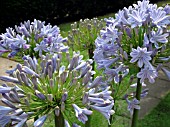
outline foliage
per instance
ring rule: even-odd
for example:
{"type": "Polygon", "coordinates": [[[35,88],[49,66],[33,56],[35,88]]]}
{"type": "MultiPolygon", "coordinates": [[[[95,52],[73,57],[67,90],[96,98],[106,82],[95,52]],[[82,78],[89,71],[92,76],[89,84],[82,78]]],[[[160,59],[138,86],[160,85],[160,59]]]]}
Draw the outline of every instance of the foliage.
{"type": "Polygon", "coordinates": [[[170,113],[170,93],[163,99],[161,99],[161,101],[148,115],[143,118],[144,119],[139,120],[139,126],[137,127],[169,127],[170,125],[169,119],[170,113]]]}

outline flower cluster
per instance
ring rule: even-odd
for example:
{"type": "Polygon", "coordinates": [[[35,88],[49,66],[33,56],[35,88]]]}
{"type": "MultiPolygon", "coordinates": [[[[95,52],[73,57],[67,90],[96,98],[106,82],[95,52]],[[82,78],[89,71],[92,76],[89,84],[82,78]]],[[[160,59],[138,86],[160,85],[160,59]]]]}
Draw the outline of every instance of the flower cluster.
{"type": "Polygon", "coordinates": [[[4,53],[9,53],[8,56],[9,58],[13,57],[17,55],[19,56],[30,55],[31,57],[34,56],[38,57],[47,52],[53,53],[58,52],[68,51],[68,47],[64,45],[64,41],[65,43],[67,40],[67,38],[63,38],[60,34],[60,31],[58,27],[56,26],[51,26],[50,24],[46,25],[44,24],[46,23],[35,19],[34,22],[30,22],[29,20],[26,22],[20,24],[22,25],[18,26],[15,26],[15,29],[11,28],[7,28],[6,31],[6,33],[1,34],[0,37],[0,55],[2,55],[4,53]]]}
{"type": "Polygon", "coordinates": [[[39,127],[43,125],[45,121],[51,114],[55,113],[56,117],[64,117],[66,125],[67,127],[70,123],[76,125],[70,118],[75,115],[80,122],[85,123],[88,119],[87,115],[91,115],[92,113],[91,108],[98,111],[105,116],[108,121],[111,115],[115,112],[112,109],[114,102],[108,87],[103,90],[101,90],[100,86],[105,83],[102,76],[98,76],[92,81],[92,76],[94,73],[91,66],[92,60],[83,61],[83,56],[78,52],[74,52],[73,57],[67,52],[59,52],[52,55],[46,54],[46,56],[42,55],[41,58],[40,65],[35,57],[33,58],[27,56],[24,61],[24,65],[18,64],[15,71],[13,73],[13,77],[9,76],[1,76],[0,79],[7,82],[11,82],[15,84],[12,88],[4,84],[0,88],[0,92],[2,95],[1,101],[6,106],[0,106],[0,126],[6,126],[7,124],[11,126],[15,125],[21,127],[25,125],[27,120],[34,118],[38,118],[34,123],[34,127],[39,127]]]}
{"type": "MultiPolygon", "coordinates": [[[[167,46],[168,44],[169,30],[168,32],[167,27],[170,23],[170,19],[169,12],[170,7],[167,5],[164,9],[163,7],[159,7],[155,4],[150,4],[148,0],[144,0],[142,1],[138,1],[137,4],[133,4],[133,6],[126,7],[122,10],[115,14],[115,18],[111,18],[105,19],[107,25],[105,29],[101,30],[100,34],[97,38],[95,42],[96,48],[94,52],[94,59],[97,63],[98,69],[104,69],[104,72],[110,81],[114,80],[115,83],[120,83],[126,76],[130,77],[133,73],[135,78],[139,79],[141,84],[145,82],[147,78],[150,83],[154,83],[157,76],[158,78],[158,72],[161,68],[165,72],[166,76],[170,74],[169,71],[159,65],[158,61],[164,60],[166,62],[170,60],[167,46]],[[154,67],[157,66],[157,68],[154,67]]],[[[127,100],[128,104],[131,104],[129,100],[127,100]]],[[[134,104],[139,104],[136,100],[134,104]]],[[[139,107],[135,108],[139,110],[139,107]]],[[[135,106],[129,106],[132,107],[137,107],[135,106]]]]}
{"type": "Polygon", "coordinates": [[[69,46],[73,48],[73,50],[77,50],[76,49],[82,50],[94,48],[94,42],[100,31],[103,27],[104,26],[104,22],[103,20],[99,20],[96,18],[92,18],[94,19],[86,19],[82,20],[82,18],[79,23],[75,22],[73,23],[75,24],[71,24],[71,31],[69,31],[68,36],[69,46]]]}

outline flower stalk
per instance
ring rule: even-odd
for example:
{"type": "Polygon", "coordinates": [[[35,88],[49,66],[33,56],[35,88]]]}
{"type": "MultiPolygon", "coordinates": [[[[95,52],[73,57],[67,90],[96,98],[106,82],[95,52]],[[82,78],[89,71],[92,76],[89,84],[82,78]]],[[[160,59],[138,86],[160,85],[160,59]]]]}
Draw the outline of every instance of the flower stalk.
{"type": "MultiPolygon", "coordinates": [[[[90,48],[88,50],[89,59],[93,59],[94,53],[93,54],[94,48],[95,47],[91,44],[90,48]]],[[[91,63],[92,69],[93,71],[95,68],[95,62],[93,61],[92,65],[91,63]]],[[[93,77],[94,77],[94,76],[93,75],[93,77]]]]}
{"type": "Polygon", "coordinates": [[[85,127],[91,127],[91,116],[88,116],[88,120],[85,124],[85,127]]]}
{"type": "MultiPolygon", "coordinates": [[[[138,119],[139,110],[134,108],[134,110],[133,114],[131,127],[137,127],[138,119]]],[[[142,88],[142,84],[140,82],[140,78],[138,78],[137,81],[136,95],[136,99],[139,101],[140,101],[142,88]]],[[[140,68],[139,71],[140,73],[140,68]]]]}
{"type": "Polygon", "coordinates": [[[65,127],[63,114],[60,112],[58,117],[55,112],[54,110],[54,117],[55,127],[65,127]]]}

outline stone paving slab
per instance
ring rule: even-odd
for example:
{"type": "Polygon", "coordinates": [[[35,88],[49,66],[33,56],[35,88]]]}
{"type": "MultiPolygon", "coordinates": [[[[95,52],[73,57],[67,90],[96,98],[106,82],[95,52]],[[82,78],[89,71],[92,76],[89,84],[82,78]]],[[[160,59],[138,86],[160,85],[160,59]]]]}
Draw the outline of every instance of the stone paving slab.
{"type": "Polygon", "coordinates": [[[141,101],[141,109],[139,113],[139,117],[142,118],[150,112],[153,108],[157,106],[163,97],[167,95],[170,91],[170,82],[166,76],[161,72],[160,71],[159,76],[156,80],[154,84],[150,84],[148,83],[149,84],[145,83],[147,84],[147,88],[149,88],[149,92],[147,96],[143,99],[141,101]]]}
{"type": "MultiPolygon", "coordinates": [[[[6,70],[10,70],[16,67],[17,63],[11,60],[4,58],[0,57],[0,76],[8,75],[4,72],[6,72],[6,70]]],[[[1,79],[0,82],[1,83],[2,83],[1,79]]]]}

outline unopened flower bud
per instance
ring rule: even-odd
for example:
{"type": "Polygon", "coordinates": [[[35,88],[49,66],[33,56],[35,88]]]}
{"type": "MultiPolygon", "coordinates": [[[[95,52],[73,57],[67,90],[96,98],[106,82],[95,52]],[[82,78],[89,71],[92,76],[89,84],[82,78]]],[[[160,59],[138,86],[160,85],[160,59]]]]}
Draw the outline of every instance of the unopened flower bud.
{"type": "Polygon", "coordinates": [[[128,27],[125,28],[127,34],[131,39],[132,36],[131,31],[132,30],[128,27]]]}
{"type": "Polygon", "coordinates": [[[12,105],[14,104],[9,101],[9,100],[2,98],[1,101],[2,103],[10,107],[10,108],[17,109],[15,106],[16,105],[12,105]]]}
{"type": "Polygon", "coordinates": [[[63,102],[67,99],[68,95],[68,92],[64,92],[64,95],[63,93],[61,101],[63,102]]]}
{"type": "Polygon", "coordinates": [[[88,95],[89,97],[88,92],[85,92],[84,96],[83,97],[82,103],[84,104],[88,103],[88,95]]]}
{"type": "Polygon", "coordinates": [[[92,28],[91,24],[88,24],[87,26],[88,30],[91,30],[91,26],[92,28]]]}
{"type": "Polygon", "coordinates": [[[50,79],[50,88],[53,89],[54,85],[54,80],[52,79],[50,79]]]}
{"type": "Polygon", "coordinates": [[[38,85],[36,76],[33,75],[31,79],[34,86],[34,89],[37,90],[38,89],[38,85]]]}
{"type": "Polygon", "coordinates": [[[0,93],[8,93],[13,89],[10,87],[1,87],[0,85],[0,93]]]}
{"type": "Polygon", "coordinates": [[[52,66],[50,64],[48,67],[48,75],[50,79],[53,78],[52,66]]]}
{"type": "Polygon", "coordinates": [[[61,77],[60,75],[62,83],[66,83],[65,82],[68,76],[68,71],[64,71],[61,75],[61,77]]]}
{"type": "Polygon", "coordinates": [[[29,56],[28,61],[31,67],[34,71],[36,71],[36,67],[31,57],[30,58],[29,56]]]}
{"type": "Polygon", "coordinates": [[[83,69],[80,77],[84,77],[85,74],[92,68],[90,64],[88,64],[86,68],[83,69]]]}
{"type": "Polygon", "coordinates": [[[25,104],[29,107],[30,105],[28,100],[26,99],[24,99],[25,104]]]}
{"type": "Polygon", "coordinates": [[[55,111],[55,115],[58,116],[60,115],[60,108],[57,106],[56,105],[55,111]]]}
{"type": "Polygon", "coordinates": [[[39,75],[35,72],[26,66],[23,66],[22,69],[22,71],[26,73],[27,74],[32,75],[36,75],[34,76],[39,77],[39,75]]]}
{"type": "Polygon", "coordinates": [[[134,79],[134,75],[131,75],[129,82],[130,85],[132,83],[134,79]]]}
{"type": "Polygon", "coordinates": [[[123,55],[126,60],[128,60],[128,55],[126,51],[125,52],[124,50],[123,55]]]}
{"type": "Polygon", "coordinates": [[[23,71],[22,73],[21,71],[20,76],[22,80],[26,86],[30,86],[29,85],[28,79],[25,73],[23,71]]]}
{"type": "Polygon", "coordinates": [[[91,79],[91,71],[88,71],[84,77],[83,80],[83,85],[86,85],[91,79]]]}
{"type": "Polygon", "coordinates": [[[0,80],[7,82],[18,83],[19,83],[18,79],[16,78],[11,77],[7,76],[0,76],[0,80]]]}
{"type": "Polygon", "coordinates": [[[48,94],[47,97],[48,101],[52,102],[53,100],[53,95],[52,94],[48,94]]]}
{"type": "Polygon", "coordinates": [[[92,83],[90,87],[90,88],[94,88],[98,86],[98,84],[99,86],[102,81],[103,76],[102,78],[102,76],[97,76],[93,82],[92,83]]]}
{"type": "Polygon", "coordinates": [[[26,66],[30,68],[30,66],[27,60],[24,60],[24,66],[26,66]]]}
{"type": "Polygon", "coordinates": [[[21,84],[22,84],[22,80],[20,74],[20,73],[17,69],[16,74],[17,78],[20,83],[21,84]]]}
{"type": "Polygon", "coordinates": [[[65,103],[63,102],[61,102],[61,111],[64,111],[65,109],[65,103]]]}
{"type": "Polygon", "coordinates": [[[37,90],[35,90],[35,94],[39,99],[44,100],[46,99],[45,95],[41,93],[37,90]]]}
{"type": "Polygon", "coordinates": [[[15,102],[18,103],[20,103],[20,99],[16,96],[18,95],[16,95],[12,92],[13,93],[9,93],[9,97],[15,102]]]}
{"type": "Polygon", "coordinates": [[[161,49],[161,53],[163,53],[165,51],[166,47],[166,45],[163,45],[161,49]]]}
{"type": "Polygon", "coordinates": [[[161,71],[162,64],[159,64],[156,69],[157,73],[160,69],[161,71]]]}

